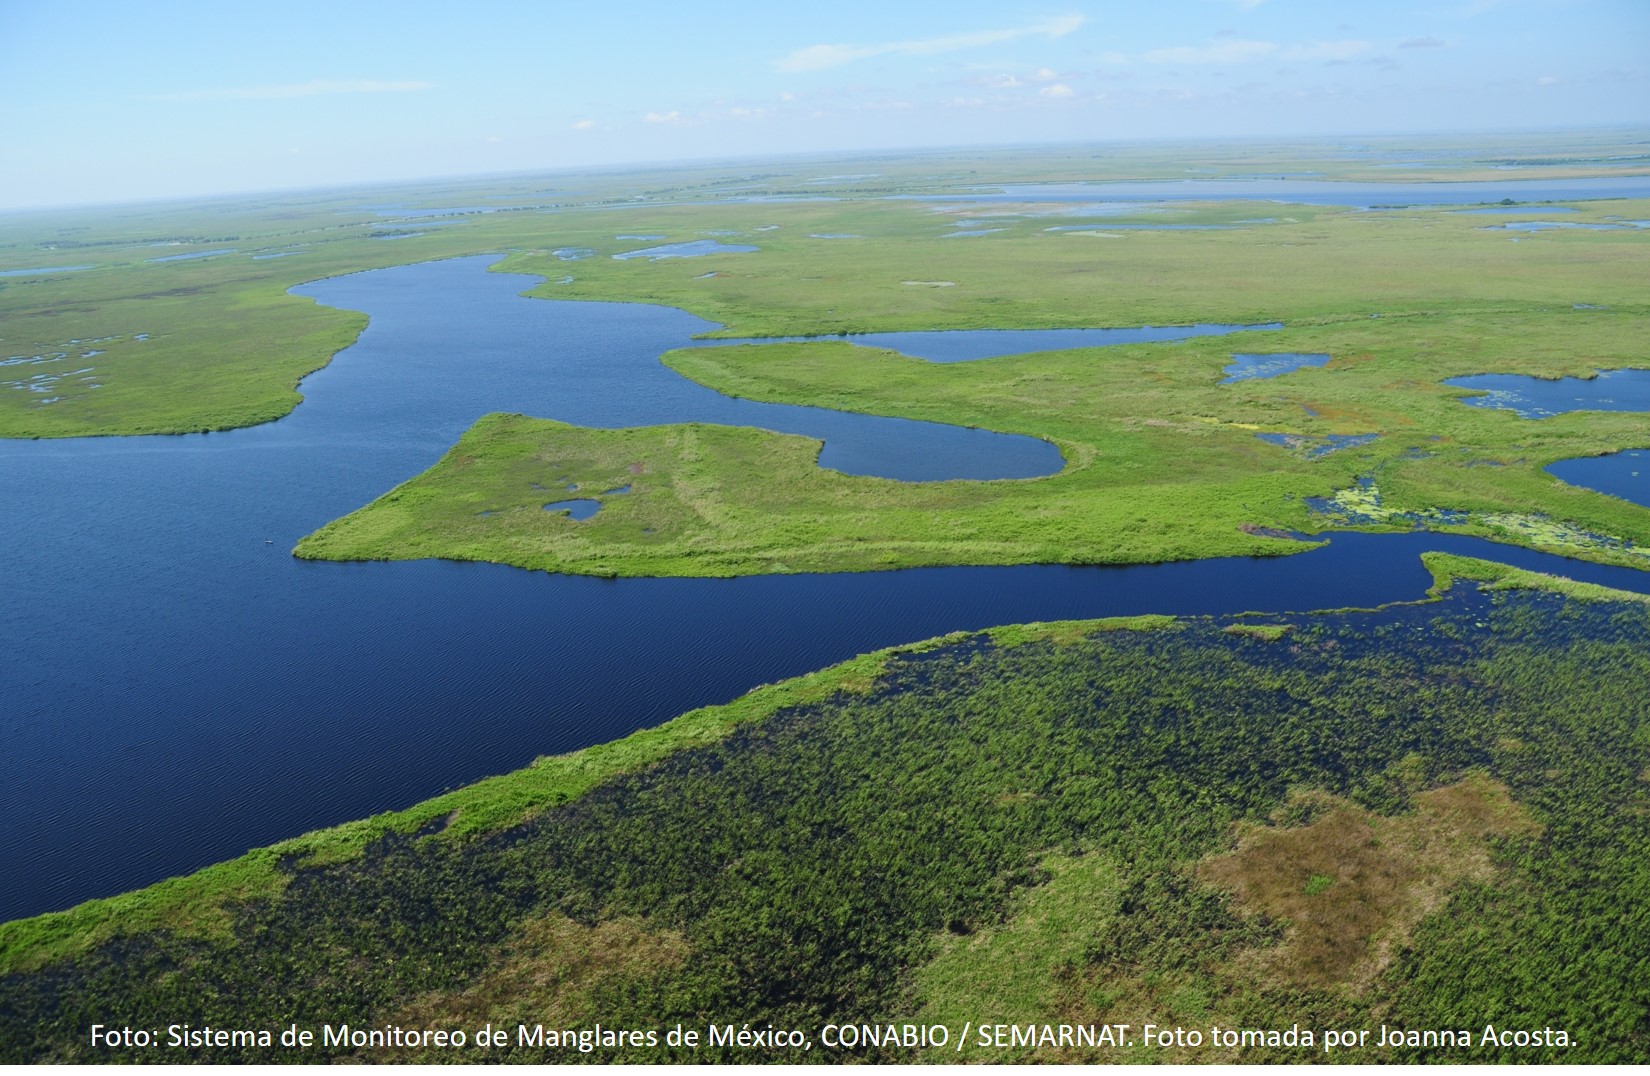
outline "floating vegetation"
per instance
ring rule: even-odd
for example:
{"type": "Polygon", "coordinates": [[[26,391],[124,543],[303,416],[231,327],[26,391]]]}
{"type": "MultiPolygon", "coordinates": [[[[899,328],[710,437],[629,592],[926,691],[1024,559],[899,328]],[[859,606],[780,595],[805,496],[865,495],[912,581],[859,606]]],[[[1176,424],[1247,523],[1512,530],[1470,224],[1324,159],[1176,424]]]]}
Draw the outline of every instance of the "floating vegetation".
{"type": "Polygon", "coordinates": [[[1321,458],[1338,451],[1370,444],[1379,439],[1380,434],[1374,433],[1355,435],[1325,435],[1321,436],[1290,433],[1261,432],[1256,434],[1258,440],[1283,447],[1298,455],[1311,459],[1321,458]]]}
{"type": "Polygon", "coordinates": [[[1566,552],[1608,552],[1631,557],[1650,568],[1650,550],[1638,546],[1632,540],[1593,531],[1555,519],[1543,513],[1493,512],[1434,508],[1415,510],[1401,509],[1384,504],[1380,489],[1372,478],[1361,478],[1355,486],[1338,491],[1329,498],[1306,498],[1307,509],[1337,524],[1351,526],[1380,525],[1408,525],[1416,529],[1469,529],[1491,538],[1539,548],[1553,549],[1566,552]]]}

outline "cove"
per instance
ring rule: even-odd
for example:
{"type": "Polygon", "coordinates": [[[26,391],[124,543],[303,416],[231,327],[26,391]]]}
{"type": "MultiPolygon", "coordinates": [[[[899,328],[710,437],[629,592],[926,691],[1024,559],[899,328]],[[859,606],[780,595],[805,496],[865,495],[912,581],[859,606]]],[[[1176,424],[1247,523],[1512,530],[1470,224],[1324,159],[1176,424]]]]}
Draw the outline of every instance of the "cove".
{"type": "Polygon", "coordinates": [[[1548,473],[1569,484],[1584,487],[1650,508],[1650,448],[1621,451],[1601,456],[1560,460],[1544,468],[1548,473]]]}
{"type": "Polygon", "coordinates": [[[878,647],[1005,623],[1152,612],[1186,614],[1298,610],[1419,599],[1429,582],[1418,554],[1440,548],[1643,592],[1650,576],[1445,534],[1338,535],[1323,549],[1285,558],[1215,560],[1128,568],[934,568],[885,573],[611,581],[440,561],[344,564],[298,561],[287,553],[299,538],[432,464],[480,412],[504,408],[551,416],[578,406],[613,408],[607,364],[663,410],[670,391],[649,380],[657,355],[709,324],[667,308],[519,299],[524,278],[486,272],[483,258],[336,277],[299,290],[330,302],[365,301],[372,318],[358,342],[301,383],[305,401],[287,418],[258,427],[203,435],[0,442],[0,555],[8,571],[0,615],[8,656],[0,666],[0,803],[8,823],[0,832],[0,919],[11,919],[131,889],[315,828],[394,809],[544,755],[598,743],[878,647]]]}

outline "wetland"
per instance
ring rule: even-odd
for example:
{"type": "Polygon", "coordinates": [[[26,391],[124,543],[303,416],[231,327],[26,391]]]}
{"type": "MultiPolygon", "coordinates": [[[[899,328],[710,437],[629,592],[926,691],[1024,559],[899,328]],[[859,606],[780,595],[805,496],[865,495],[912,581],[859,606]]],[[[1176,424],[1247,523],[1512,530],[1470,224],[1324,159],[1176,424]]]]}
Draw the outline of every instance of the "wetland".
{"type": "Polygon", "coordinates": [[[1645,595],[1650,542],[1636,385],[1650,313],[1641,291],[1650,177],[1492,181],[1463,164],[1450,183],[1378,184],[1372,165],[1299,160],[1275,174],[1248,159],[1186,184],[1125,156],[1084,182],[1059,160],[944,158],[793,166],[759,179],[710,168],[409,193],[309,195],[238,206],[123,209],[90,236],[51,217],[0,223],[0,254],[17,266],[48,242],[99,268],[0,281],[10,380],[0,388],[0,501],[23,509],[0,534],[8,572],[4,808],[0,1005],[7,1059],[73,1056],[78,1006],[117,996],[123,1018],[145,1019],[165,986],[198,1021],[337,1003],[372,1019],[583,1017],[713,1010],[755,1020],[969,1011],[974,967],[999,968],[1010,1017],[1125,1018],[1145,1006],[1185,1020],[1298,1011],[1426,1025],[1457,995],[1520,1019],[1565,1018],[1596,1061],[1638,1056],[1643,1035],[1620,1016],[1645,998],[1632,870],[1642,851],[1645,595]],[[1583,227],[1538,229],[1511,245],[1478,215],[1549,201],[1583,227]],[[268,967],[229,938],[335,940],[268,967]],[[910,853],[939,822],[923,805],[950,794],[953,856],[910,853]],[[522,985],[545,959],[590,969],[541,997],[522,985]],[[348,986],[329,952],[369,954],[387,974],[348,986]],[[1046,931],[1076,906],[1110,909],[1091,929],[1046,931]],[[463,960],[439,961],[422,923],[463,940],[463,960]],[[884,889],[846,882],[861,853],[884,889]],[[1581,988],[1548,975],[1553,960],[1587,971],[1581,988]],[[1051,212],[1105,221],[1048,228],[1051,212]],[[1377,936],[1393,957],[1360,961],[1377,936]]]}

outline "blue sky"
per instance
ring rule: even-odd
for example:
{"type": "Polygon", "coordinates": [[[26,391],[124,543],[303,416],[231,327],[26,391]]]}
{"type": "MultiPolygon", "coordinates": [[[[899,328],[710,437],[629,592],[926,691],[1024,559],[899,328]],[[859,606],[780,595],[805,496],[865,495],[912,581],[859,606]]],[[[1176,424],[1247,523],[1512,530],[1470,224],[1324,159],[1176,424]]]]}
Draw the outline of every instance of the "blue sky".
{"type": "Polygon", "coordinates": [[[7,98],[0,112],[0,207],[109,202],[400,179],[794,152],[1113,139],[1387,133],[1650,122],[1650,0],[1172,0],[1025,5],[1010,3],[701,3],[289,2],[261,5],[0,0],[0,62],[7,98]]]}

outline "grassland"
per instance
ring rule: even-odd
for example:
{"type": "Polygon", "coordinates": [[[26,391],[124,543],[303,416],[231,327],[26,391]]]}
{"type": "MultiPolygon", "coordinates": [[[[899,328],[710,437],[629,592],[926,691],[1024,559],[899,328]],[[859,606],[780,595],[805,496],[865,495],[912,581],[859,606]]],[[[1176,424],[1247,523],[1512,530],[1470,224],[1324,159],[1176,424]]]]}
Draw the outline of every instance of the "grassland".
{"type": "MultiPolygon", "coordinates": [[[[1650,631],[1643,602],[1603,591],[1567,597],[1562,584],[1460,558],[1430,558],[1442,592],[1434,601],[1373,611],[1297,616],[1274,638],[1225,630],[1244,621],[1198,618],[1022,627],[871,656],[688,721],[698,730],[662,750],[673,726],[612,745],[614,756],[556,759],[410,811],[308,839],[260,859],[279,884],[180,903],[173,918],[142,919],[142,894],[4,927],[0,1054],[8,1062],[147,1057],[89,1047],[88,1023],[215,1026],[506,1026],[511,1041],[492,1060],[788,1060],[769,1049],[522,1047],[513,1025],[665,1027],[729,1022],[807,1028],[825,1059],[920,1060],[924,1052],[897,1046],[824,1052],[816,1033],[825,1023],[972,1020],[1264,1027],[1566,1028],[1570,1048],[1362,1049],[1332,1060],[1626,1061],[1643,1055],[1647,979],[1635,958],[1650,930],[1642,902],[1650,631]],[[1460,578],[1512,587],[1442,586],[1460,578]]],[[[1117,1049],[987,1048],[970,1039],[965,1060],[1314,1060],[1318,1050],[1145,1047],[1138,1039],[1117,1049]]],[[[440,1051],[259,1048],[163,1049],[160,1060],[452,1060],[440,1051]]]]}

